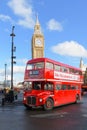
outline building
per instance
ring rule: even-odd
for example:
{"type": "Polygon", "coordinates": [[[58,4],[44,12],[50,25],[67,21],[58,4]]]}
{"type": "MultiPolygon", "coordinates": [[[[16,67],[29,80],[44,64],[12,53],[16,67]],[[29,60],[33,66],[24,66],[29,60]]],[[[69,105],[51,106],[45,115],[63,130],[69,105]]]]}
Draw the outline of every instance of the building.
{"type": "Polygon", "coordinates": [[[80,65],[79,66],[83,73],[84,74],[87,68],[87,64],[86,66],[83,62],[83,59],[81,57],[80,61],[80,65]]]}
{"type": "Polygon", "coordinates": [[[83,62],[83,59],[81,57],[80,62],[80,69],[82,70],[84,77],[84,83],[83,90],[83,91],[87,91],[87,87],[84,87],[85,86],[87,86],[87,64],[86,66],[83,62]]]}
{"type": "Polygon", "coordinates": [[[44,56],[44,36],[41,30],[41,27],[38,19],[38,15],[36,18],[36,23],[34,27],[34,33],[32,37],[31,48],[32,46],[32,59],[37,58],[45,57],[44,56]]]}

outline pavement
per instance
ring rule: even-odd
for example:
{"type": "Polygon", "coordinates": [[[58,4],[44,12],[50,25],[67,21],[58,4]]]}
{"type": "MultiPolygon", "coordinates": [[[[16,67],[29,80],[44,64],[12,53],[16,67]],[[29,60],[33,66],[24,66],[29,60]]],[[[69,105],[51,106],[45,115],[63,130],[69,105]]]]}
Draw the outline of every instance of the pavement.
{"type": "MultiPolygon", "coordinates": [[[[18,93],[18,97],[16,101],[15,99],[12,103],[7,102],[3,105],[5,106],[12,105],[23,105],[22,100],[23,102],[23,92],[19,92],[21,93],[18,93]]],[[[0,106],[2,106],[2,100],[3,94],[0,93],[0,106]]]]}

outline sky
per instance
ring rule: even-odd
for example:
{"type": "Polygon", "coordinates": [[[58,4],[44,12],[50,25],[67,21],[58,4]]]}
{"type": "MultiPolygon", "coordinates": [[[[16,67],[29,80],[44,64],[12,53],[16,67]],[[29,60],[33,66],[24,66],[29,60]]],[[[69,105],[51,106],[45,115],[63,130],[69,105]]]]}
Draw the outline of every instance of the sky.
{"type": "Polygon", "coordinates": [[[24,80],[24,72],[27,60],[31,60],[31,39],[34,32],[34,27],[36,19],[36,15],[38,14],[39,21],[44,35],[45,43],[45,57],[50,58],[57,61],[79,68],[80,60],[82,57],[83,59],[84,64],[87,64],[87,0],[0,0],[0,57],[1,55],[0,62],[0,81],[3,81],[5,78],[5,64],[7,64],[6,69],[6,73],[7,79],[10,79],[11,69],[11,52],[12,38],[10,35],[12,32],[12,26],[15,26],[14,31],[15,35],[14,40],[14,45],[16,48],[16,52],[15,50],[14,54],[16,57],[15,62],[16,60],[16,64],[14,64],[14,78],[15,84],[24,80]]]}

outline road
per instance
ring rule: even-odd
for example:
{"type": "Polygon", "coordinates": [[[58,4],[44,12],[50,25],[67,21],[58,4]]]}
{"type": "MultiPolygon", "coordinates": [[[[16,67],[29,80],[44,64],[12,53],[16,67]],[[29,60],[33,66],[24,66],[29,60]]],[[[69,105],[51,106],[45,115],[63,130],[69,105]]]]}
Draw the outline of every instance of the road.
{"type": "Polygon", "coordinates": [[[54,108],[53,110],[49,111],[44,111],[40,108],[31,110],[26,110],[26,109],[21,102],[19,105],[18,103],[10,104],[6,104],[4,107],[0,106],[0,130],[87,130],[87,94],[85,94],[82,98],[82,99],[81,103],[77,104],[72,104],[60,107],[54,108]]]}

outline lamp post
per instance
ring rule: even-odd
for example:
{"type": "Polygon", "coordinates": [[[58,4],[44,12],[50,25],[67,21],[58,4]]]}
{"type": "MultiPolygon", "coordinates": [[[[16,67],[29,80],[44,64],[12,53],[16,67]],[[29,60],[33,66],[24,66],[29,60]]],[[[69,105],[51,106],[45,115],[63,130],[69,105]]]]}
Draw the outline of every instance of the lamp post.
{"type": "Polygon", "coordinates": [[[5,64],[5,88],[6,86],[7,81],[6,76],[7,76],[6,71],[7,64],[5,64]]]}
{"type": "Polygon", "coordinates": [[[9,35],[12,37],[12,41],[11,52],[11,89],[13,89],[13,64],[17,62],[14,61],[12,60],[17,57],[14,56],[14,52],[16,49],[16,47],[14,47],[14,36],[15,38],[14,30],[15,26],[13,26],[12,29],[12,33],[9,35]]]}

